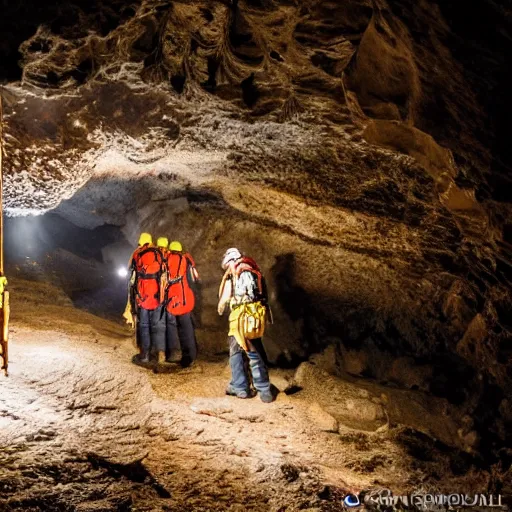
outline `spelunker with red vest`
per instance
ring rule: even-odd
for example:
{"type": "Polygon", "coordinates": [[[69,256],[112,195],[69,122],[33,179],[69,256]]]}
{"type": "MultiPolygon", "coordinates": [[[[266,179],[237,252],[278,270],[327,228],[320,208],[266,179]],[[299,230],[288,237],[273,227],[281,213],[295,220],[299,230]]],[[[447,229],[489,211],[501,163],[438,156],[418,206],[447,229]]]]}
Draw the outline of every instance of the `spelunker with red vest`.
{"type": "Polygon", "coordinates": [[[226,394],[236,396],[244,399],[253,396],[245,359],[248,359],[253,385],[263,402],[270,403],[273,399],[262,339],[267,313],[271,317],[270,309],[268,305],[265,281],[257,264],[253,259],[242,255],[238,249],[230,248],[225,253],[222,262],[222,268],[225,272],[219,290],[218,314],[222,316],[228,304],[230,308],[228,337],[230,353],[229,359],[232,376],[231,381],[227,387],[226,394]]]}
{"type": "Polygon", "coordinates": [[[172,241],[169,245],[166,258],[166,264],[168,272],[169,285],[167,286],[165,303],[166,311],[166,361],[170,363],[180,363],[184,367],[190,366],[195,360],[197,356],[197,348],[193,322],[191,313],[195,305],[195,296],[190,283],[199,281],[199,275],[196,269],[194,260],[190,254],[183,251],[182,244],[178,241],[172,241]]]}
{"type": "Polygon", "coordinates": [[[131,294],[134,298],[137,320],[137,337],[140,344],[140,362],[149,363],[150,350],[156,351],[158,355],[158,363],[163,363],[165,359],[165,325],[161,320],[164,295],[164,284],[166,280],[166,264],[161,251],[152,244],[152,236],[148,233],[141,233],[139,240],[139,246],[134,252],[130,261],[131,277],[130,282],[131,294]]]}

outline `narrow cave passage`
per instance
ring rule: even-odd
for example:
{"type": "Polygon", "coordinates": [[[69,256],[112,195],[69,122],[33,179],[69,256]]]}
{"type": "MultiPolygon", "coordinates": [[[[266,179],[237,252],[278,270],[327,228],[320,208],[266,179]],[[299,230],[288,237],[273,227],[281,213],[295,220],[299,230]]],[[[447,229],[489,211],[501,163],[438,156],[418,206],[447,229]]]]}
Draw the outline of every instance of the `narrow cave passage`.
{"type": "Polygon", "coordinates": [[[13,217],[6,218],[4,228],[6,274],[13,278],[47,283],[60,289],[68,296],[75,307],[118,322],[126,303],[127,289],[127,278],[119,273],[120,269],[126,268],[133,249],[117,226],[105,225],[90,229],[77,226],[55,213],[50,212],[39,216],[13,217]]]}

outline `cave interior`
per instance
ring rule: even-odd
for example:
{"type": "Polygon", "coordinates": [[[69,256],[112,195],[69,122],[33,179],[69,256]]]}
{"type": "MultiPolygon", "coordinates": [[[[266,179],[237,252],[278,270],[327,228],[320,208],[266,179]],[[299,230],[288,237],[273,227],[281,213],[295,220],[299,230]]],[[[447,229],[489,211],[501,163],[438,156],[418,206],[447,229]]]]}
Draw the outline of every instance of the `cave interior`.
{"type": "Polygon", "coordinates": [[[463,5],[453,0],[304,0],[72,0],[48,2],[21,0],[2,4],[0,53],[5,271],[11,296],[11,375],[0,382],[0,504],[6,510],[337,510],[346,494],[384,488],[403,495],[411,491],[485,493],[512,497],[512,154],[509,143],[511,102],[512,3],[477,0],[463,5]],[[126,266],[142,231],[180,241],[193,256],[200,274],[193,315],[200,357],[193,369],[157,371],[132,365],[133,334],[122,321],[128,282],[118,271],[126,266]],[[229,374],[226,318],[216,313],[222,254],[233,246],[257,260],[267,280],[274,319],[263,338],[277,399],[270,406],[223,396],[229,374]]]}

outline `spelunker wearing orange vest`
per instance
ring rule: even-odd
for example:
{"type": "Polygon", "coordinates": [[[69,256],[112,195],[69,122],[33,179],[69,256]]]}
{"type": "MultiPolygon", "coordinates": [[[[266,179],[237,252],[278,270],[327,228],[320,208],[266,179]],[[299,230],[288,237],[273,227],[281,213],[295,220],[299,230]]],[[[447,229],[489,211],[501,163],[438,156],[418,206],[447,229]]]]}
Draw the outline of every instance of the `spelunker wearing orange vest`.
{"type": "Polygon", "coordinates": [[[148,233],[141,233],[139,240],[139,246],[134,252],[130,261],[131,276],[130,283],[131,289],[135,295],[135,306],[137,317],[137,336],[140,343],[140,362],[148,363],[151,349],[158,353],[158,363],[163,363],[165,358],[165,325],[161,320],[164,295],[163,283],[165,279],[166,266],[164,258],[160,250],[152,244],[152,236],[148,233]]]}
{"type": "Polygon", "coordinates": [[[195,360],[197,356],[197,348],[193,322],[191,313],[195,305],[195,296],[190,284],[199,281],[199,275],[195,267],[195,263],[191,255],[183,251],[181,243],[173,240],[169,245],[166,260],[166,264],[168,272],[169,284],[166,290],[166,361],[170,363],[180,363],[184,367],[190,366],[195,360]]]}

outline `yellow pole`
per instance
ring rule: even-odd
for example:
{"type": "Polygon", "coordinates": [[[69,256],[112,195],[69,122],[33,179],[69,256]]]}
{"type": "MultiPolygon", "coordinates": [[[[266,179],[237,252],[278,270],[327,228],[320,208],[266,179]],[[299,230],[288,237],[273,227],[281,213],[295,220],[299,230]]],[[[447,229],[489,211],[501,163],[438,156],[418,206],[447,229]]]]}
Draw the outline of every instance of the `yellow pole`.
{"type": "Polygon", "coordinates": [[[3,158],[3,143],[2,145],[3,137],[3,114],[2,97],[0,93],[0,276],[4,276],[4,259],[3,242],[4,238],[3,211],[3,158]]]}
{"type": "Polygon", "coordinates": [[[1,369],[3,369],[7,377],[8,373],[8,330],[10,310],[9,299],[9,292],[4,288],[7,284],[4,274],[4,258],[3,245],[4,235],[3,212],[3,165],[2,167],[3,148],[2,144],[3,138],[3,121],[2,98],[0,93],[0,259],[1,301],[0,318],[1,324],[0,339],[0,343],[2,363],[1,369]]]}

